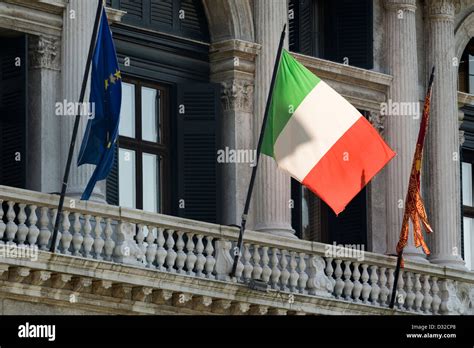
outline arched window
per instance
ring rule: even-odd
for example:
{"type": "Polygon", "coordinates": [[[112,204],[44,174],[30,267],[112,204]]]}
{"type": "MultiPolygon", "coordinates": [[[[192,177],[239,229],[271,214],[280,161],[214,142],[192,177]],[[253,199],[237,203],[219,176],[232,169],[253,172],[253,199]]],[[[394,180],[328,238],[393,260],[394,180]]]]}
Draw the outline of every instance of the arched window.
{"type": "MultiPolygon", "coordinates": [[[[464,133],[464,142],[462,146],[462,161],[461,170],[462,192],[462,234],[461,253],[466,263],[467,269],[474,270],[474,193],[473,189],[474,177],[473,164],[474,166],[474,105],[467,105],[462,108],[464,117],[461,129],[464,133]]],[[[459,91],[467,93],[474,94],[474,39],[471,39],[464,51],[459,66],[458,80],[459,82],[459,91]]]]}
{"type": "Polygon", "coordinates": [[[470,40],[470,41],[466,47],[459,63],[459,71],[458,75],[459,87],[458,85],[459,91],[467,93],[474,94],[474,38],[470,40]]]}

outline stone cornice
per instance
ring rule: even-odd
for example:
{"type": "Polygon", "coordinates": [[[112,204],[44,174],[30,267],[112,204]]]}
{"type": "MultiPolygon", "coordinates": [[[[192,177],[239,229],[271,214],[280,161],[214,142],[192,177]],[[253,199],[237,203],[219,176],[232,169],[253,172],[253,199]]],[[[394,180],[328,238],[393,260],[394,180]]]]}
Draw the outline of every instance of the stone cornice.
{"type": "Polygon", "coordinates": [[[306,67],[330,85],[339,93],[349,100],[355,107],[376,113],[380,112],[380,104],[386,100],[388,89],[392,81],[392,76],[372,71],[313,57],[300,54],[292,53],[295,58],[306,67]]]}
{"type": "Polygon", "coordinates": [[[223,81],[235,78],[253,80],[255,71],[255,58],[259,51],[261,46],[255,43],[238,40],[228,40],[214,43],[210,46],[209,56],[211,68],[211,80],[216,81],[223,81]]]}
{"type": "Polygon", "coordinates": [[[10,29],[35,35],[43,35],[51,37],[60,37],[62,30],[62,9],[59,14],[57,11],[44,11],[44,9],[40,9],[23,6],[23,1],[19,4],[15,3],[10,3],[0,2],[0,26],[6,28],[10,29]]]}
{"type": "Polygon", "coordinates": [[[457,93],[458,107],[460,107],[460,108],[466,105],[474,105],[474,95],[472,94],[462,92],[458,91],[457,93]]]}
{"type": "Polygon", "coordinates": [[[61,15],[66,7],[67,3],[67,0],[38,0],[34,1],[28,0],[5,0],[5,2],[15,4],[22,6],[42,11],[48,13],[61,15]]]}

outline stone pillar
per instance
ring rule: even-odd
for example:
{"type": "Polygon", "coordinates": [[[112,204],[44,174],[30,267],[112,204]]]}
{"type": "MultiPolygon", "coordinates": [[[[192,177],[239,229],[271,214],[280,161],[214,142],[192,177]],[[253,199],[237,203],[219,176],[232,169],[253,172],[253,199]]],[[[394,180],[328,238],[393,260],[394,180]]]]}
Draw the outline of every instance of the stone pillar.
{"type": "Polygon", "coordinates": [[[433,0],[426,3],[426,16],[427,20],[426,33],[428,38],[427,57],[427,72],[434,65],[436,69],[436,75],[433,88],[430,123],[427,138],[424,183],[425,193],[428,212],[434,232],[429,239],[431,252],[430,261],[440,265],[456,267],[464,267],[464,263],[460,257],[460,182],[459,151],[459,132],[457,102],[457,65],[452,63],[455,56],[454,37],[455,0],[433,0]]]}
{"type": "Polygon", "coordinates": [[[29,92],[28,115],[28,141],[29,145],[28,156],[28,167],[27,188],[31,190],[50,193],[59,191],[61,182],[60,173],[60,157],[58,151],[60,139],[59,116],[55,116],[55,103],[59,100],[60,92],[60,48],[59,37],[35,36],[31,35],[28,40],[29,62],[28,88],[29,92]]]}
{"type": "MultiPolygon", "coordinates": [[[[291,196],[290,177],[278,169],[273,159],[263,155],[260,159],[253,196],[253,209],[254,215],[250,221],[253,229],[264,232],[293,237],[294,231],[291,226],[291,217],[290,200],[291,196]]],[[[262,45],[261,53],[257,56],[256,64],[254,122],[253,129],[255,146],[256,146],[260,132],[270,83],[280,36],[284,23],[287,23],[287,0],[260,0],[254,2],[254,21],[256,28],[256,41],[262,45]]],[[[285,47],[288,47],[288,41],[286,37],[285,47]]]]}
{"type": "MultiPolygon", "coordinates": [[[[389,99],[387,104],[395,107],[387,107],[386,124],[386,140],[398,155],[387,165],[387,181],[386,209],[387,215],[387,254],[395,254],[400,234],[407,190],[421,115],[418,109],[419,104],[418,93],[418,68],[416,34],[415,14],[416,8],[416,0],[385,0],[387,33],[387,59],[388,73],[394,77],[389,92],[389,99]],[[402,105],[409,105],[409,108],[402,108],[402,105]]],[[[412,226],[410,224],[410,238],[404,252],[406,258],[427,262],[422,250],[414,247],[412,226]]]]}
{"type": "MultiPolygon", "coordinates": [[[[94,23],[97,6],[97,2],[93,1],[70,0],[66,8],[64,15],[64,22],[62,40],[62,80],[63,100],[74,103],[79,101],[80,91],[94,23]]],[[[68,197],[80,197],[92,174],[95,166],[89,165],[84,165],[77,167],[77,158],[80,148],[87,121],[87,117],[83,117],[80,124],[69,179],[69,183],[67,193],[68,197]]],[[[60,146],[61,156],[61,165],[60,169],[61,181],[64,174],[74,122],[74,116],[61,116],[61,142],[60,146]]],[[[90,199],[104,202],[104,181],[97,184],[90,199]]],[[[88,101],[89,93],[89,86],[85,95],[85,101],[88,101]]]]}
{"type": "MultiPolygon", "coordinates": [[[[232,150],[236,151],[243,150],[250,154],[254,150],[252,132],[254,88],[255,58],[260,47],[258,44],[239,40],[225,40],[212,45],[210,49],[211,75],[211,81],[220,83],[222,87],[221,97],[223,113],[220,125],[222,131],[218,150],[232,150]]],[[[222,219],[221,223],[229,225],[240,225],[252,167],[248,161],[235,163],[218,163],[222,181],[222,219]]],[[[248,155],[248,159],[254,158],[248,155]]]]}

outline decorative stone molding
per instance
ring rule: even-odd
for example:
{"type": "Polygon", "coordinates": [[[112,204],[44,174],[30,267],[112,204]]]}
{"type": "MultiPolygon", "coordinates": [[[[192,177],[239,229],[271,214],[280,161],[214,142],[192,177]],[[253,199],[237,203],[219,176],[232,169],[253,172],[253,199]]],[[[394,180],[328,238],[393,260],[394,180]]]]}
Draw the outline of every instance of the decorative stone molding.
{"type": "Polygon", "coordinates": [[[425,2],[427,16],[432,20],[446,20],[453,21],[455,13],[455,4],[458,0],[431,0],[425,2]]]}
{"type": "Polygon", "coordinates": [[[57,39],[43,36],[34,36],[29,41],[28,54],[29,52],[29,69],[49,69],[58,71],[60,70],[59,47],[59,43],[57,39]]]}
{"type": "Polygon", "coordinates": [[[384,3],[385,8],[388,10],[396,11],[403,10],[414,12],[416,11],[416,0],[386,0],[384,3]]]}
{"type": "Polygon", "coordinates": [[[369,121],[376,130],[382,135],[384,134],[385,124],[385,115],[383,115],[379,112],[370,112],[369,115],[369,121]]]}
{"type": "Polygon", "coordinates": [[[295,53],[291,54],[303,65],[327,83],[358,109],[369,110],[380,110],[380,105],[387,100],[387,96],[388,90],[392,83],[393,76],[369,70],[359,68],[318,58],[295,53]]]}
{"type": "Polygon", "coordinates": [[[66,1],[61,0],[56,2],[60,6],[54,6],[51,11],[44,9],[40,11],[30,8],[45,1],[17,0],[8,0],[9,4],[4,1],[0,2],[0,27],[9,29],[34,35],[42,35],[60,38],[63,22],[62,13],[63,13],[66,1]]]}
{"type": "Polygon", "coordinates": [[[253,90],[254,88],[253,81],[249,80],[233,80],[231,81],[226,81],[221,83],[222,86],[221,99],[224,111],[232,111],[230,110],[241,111],[251,113],[253,110],[253,90]]]}

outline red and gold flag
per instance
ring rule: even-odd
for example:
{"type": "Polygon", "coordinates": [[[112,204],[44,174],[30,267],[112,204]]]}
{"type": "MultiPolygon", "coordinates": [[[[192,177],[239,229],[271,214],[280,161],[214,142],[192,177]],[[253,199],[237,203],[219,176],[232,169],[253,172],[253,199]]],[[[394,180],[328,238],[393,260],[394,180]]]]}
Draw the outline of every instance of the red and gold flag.
{"type": "MultiPolygon", "coordinates": [[[[410,176],[408,190],[405,203],[404,215],[400,237],[396,250],[399,255],[403,252],[404,247],[407,245],[409,232],[409,220],[411,220],[413,225],[415,247],[421,247],[427,256],[431,253],[424,239],[421,227],[422,223],[427,233],[434,232],[428,222],[427,216],[420,192],[420,177],[422,164],[423,148],[425,138],[427,131],[430,113],[430,105],[432,90],[432,86],[434,75],[434,67],[430,77],[428,89],[425,99],[422,117],[410,176]]],[[[402,258],[401,267],[405,266],[402,258]]]]}

